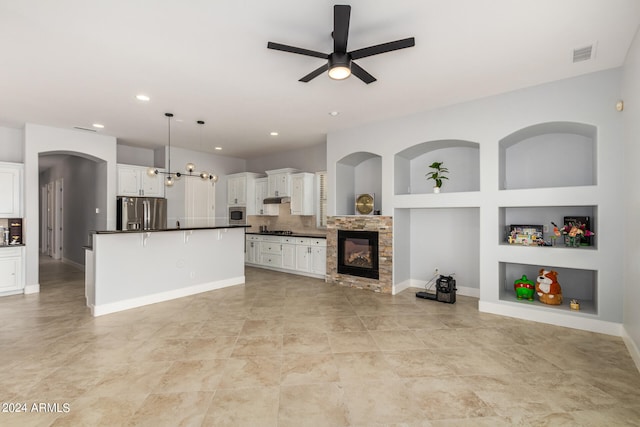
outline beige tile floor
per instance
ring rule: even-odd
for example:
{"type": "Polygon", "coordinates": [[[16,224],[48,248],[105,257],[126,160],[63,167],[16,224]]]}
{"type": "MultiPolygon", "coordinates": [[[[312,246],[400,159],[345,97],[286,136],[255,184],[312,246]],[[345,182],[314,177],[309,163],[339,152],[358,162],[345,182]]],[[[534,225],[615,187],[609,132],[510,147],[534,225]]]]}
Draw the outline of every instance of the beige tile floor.
{"type": "Polygon", "coordinates": [[[416,299],[412,290],[394,297],[329,285],[319,280],[249,268],[246,272],[247,284],[92,319],[84,303],[83,272],[50,260],[41,266],[41,294],[0,298],[0,402],[27,404],[27,413],[0,412],[0,426],[123,426],[456,426],[565,425],[586,426],[640,425],[640,376],[620,338],[479,313],[476,299],[460,296],[454,305],[416,299]],[[33,404],[49,404],[48,412],[33,412],[33,404]]]}

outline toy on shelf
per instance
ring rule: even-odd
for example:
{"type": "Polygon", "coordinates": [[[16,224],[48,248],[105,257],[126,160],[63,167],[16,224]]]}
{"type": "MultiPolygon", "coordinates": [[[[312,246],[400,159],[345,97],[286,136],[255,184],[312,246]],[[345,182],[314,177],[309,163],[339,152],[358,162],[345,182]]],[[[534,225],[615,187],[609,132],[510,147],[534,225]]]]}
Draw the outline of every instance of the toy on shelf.
{"type": "Polygon", "coordinates": [[[590,242],[587,238],[595,235],[595,233],[588,229],[588,217],[581,217],[569,218],[565,217],[565,223],[560,231],[565,237],[565,246],[579,247],[582,241],[585,241],[588,246],[590,242]]]}
{"type": "Polygon", "coordinates": [[[540,302],[551,305],[558,305],[562,304],[562,292],[561,287],[557,280],[558,272],[551,270],[540,269],[535,286],[535,290],[538,295],[540,302]]]}
{"type": "Polygon", "coordinates": [[[526,299],[531,301],[534,300],[535,289],[535,285],[533,281],[528,280],[527,276],[523,275],[522,277],[514,282],[514,287],[516,294],[518,300],[526,299]]]}

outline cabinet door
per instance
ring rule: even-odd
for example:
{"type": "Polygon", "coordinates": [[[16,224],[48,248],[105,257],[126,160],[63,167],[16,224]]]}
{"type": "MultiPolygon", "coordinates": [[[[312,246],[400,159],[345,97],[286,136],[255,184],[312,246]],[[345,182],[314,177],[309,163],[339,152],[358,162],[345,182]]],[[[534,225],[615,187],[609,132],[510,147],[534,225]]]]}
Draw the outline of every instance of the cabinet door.
{"type": "Polygon", "coordinates": [[[266,179],[256,179],[255,182],[255,197],[256,215],[264,215],[264,205],[263,201],[265,197],[266,198],[268,183],[266,179]]]}
{"type": "Polygon", "coordinates": [[[297,245],[296,248],[296,270],[305,272],[309,271],[310,267],[310,247],[305,245],[297,245]]]}
{"type": "Polygon", "coordinates": [[[282,244],[282,268],[292,269],[292,270],[296,269],[296,245],[292,244],[282,244]]]}
{"type": "Polygon", "coordinates": [[[233,206],[242,205],[246,205],[246,177],[233,177],[228,179],[227,186],[227,203],[233,206]]]}
{"type": "Polygon", "coordinates": [[[135,167],[122,165],[117,165],[117,194],[121,196],[132,196],[134,197],[141,196],[141,176],[140,169],[135,167]]]}
{"type": "Polygon", "coordinates": [[[319,274],[326,274],[326,246],[311,246],[311,272],[319,274]]]}
{"type": "Polygon", "coordinates": [[[21,177],[22,165],[10,166],[6,166],[0,166],[0,217],[21,217],[21,177]]]}
{"type": "Polygon", "coordinates": [[[304,178],[301,176],[294,176],[291,180],[291,215],[302,215],[303,211],[304,193],[304,178]]]}
{"type": "Polygon", "coordinates": [[[21,283],[21,257],[6,257],[4,258],[0,258],[0,292],[18,289],[22,288],[21,283]]]}
{"type": "Polygon", "coordinates": [[[151,176],[147,173],[147,169],[140,170],[142,185],[142,195],[146,197],[164,197],[164,185],[161,174],[151,176]]]}

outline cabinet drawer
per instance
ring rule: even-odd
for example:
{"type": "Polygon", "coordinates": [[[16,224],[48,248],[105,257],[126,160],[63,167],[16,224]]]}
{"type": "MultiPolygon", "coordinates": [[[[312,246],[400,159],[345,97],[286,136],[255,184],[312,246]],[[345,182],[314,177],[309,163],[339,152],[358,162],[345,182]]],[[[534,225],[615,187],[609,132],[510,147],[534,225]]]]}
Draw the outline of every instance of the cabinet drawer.
{"type": "Polygon", "coordinates": [[[0,247],[0,258],[13,257],[20,257],[22,254],[22,248],[20,247],[0,247]]]}
{"type": "Polygon", "coordinates": [[[297,243],[298,238],[292,237],[283,237],[282,239],[282,243],[286,243],[293,244],[297,243]]]}
{"type": "Polygon", "coordinates": [[[262,237],[261,236],[253,235],[247,235],[246,238],[249,241],[261,241],[262,239],[262,237]]]}
{"type": "Polygon", "coordinates": [[[261,256],[261,264],[274,267],[281,267],[282,265],[282,255],[270,254],[263,253],[261,256]]]}
{"type": "Polygon", "coordinates": [[[326,244],[326,239],[322,239],[321,238],[317,239],[310,239],[310,245],[313,246],[319,246],[326,247],[327,243],[326,244]]]}
{"type": "Polygon", "coordinates": [[[307,238],[305,238],[297,237],[295,242],[296,244],[301,245],[309,245],[311,239],[307,238]]]}
{"type": "Polygon", "coordinates": [[[261,245],[261,252],[264,254],[281,254],[282,250],[282,244],[278,242],[279,243],[273,242],[262,242],[261,245]]]}

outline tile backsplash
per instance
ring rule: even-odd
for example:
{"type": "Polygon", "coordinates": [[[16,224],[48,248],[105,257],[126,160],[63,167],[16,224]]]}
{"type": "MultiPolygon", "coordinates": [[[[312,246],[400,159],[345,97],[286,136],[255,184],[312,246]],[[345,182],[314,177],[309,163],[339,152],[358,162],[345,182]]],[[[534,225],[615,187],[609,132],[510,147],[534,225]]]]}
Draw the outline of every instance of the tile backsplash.
{"type": "Polygon", "coordinates": [[[326,234],[326,229],[316,228],[316,215],[309,216],[291,215],[290,210],[290,203],[284,203],[279,205],[279,216],[264,216],[250,215],[247,217],[248,225],[252,226],[246,231],[253,232],[258,232],[260,226],[266,226],[268,230],[288,230],[299,233],[326,234]]]}

